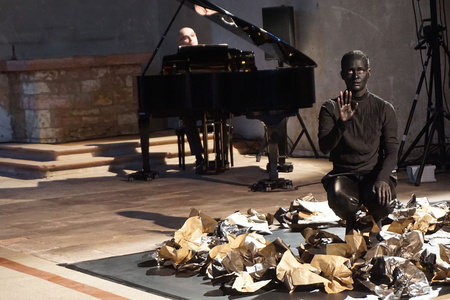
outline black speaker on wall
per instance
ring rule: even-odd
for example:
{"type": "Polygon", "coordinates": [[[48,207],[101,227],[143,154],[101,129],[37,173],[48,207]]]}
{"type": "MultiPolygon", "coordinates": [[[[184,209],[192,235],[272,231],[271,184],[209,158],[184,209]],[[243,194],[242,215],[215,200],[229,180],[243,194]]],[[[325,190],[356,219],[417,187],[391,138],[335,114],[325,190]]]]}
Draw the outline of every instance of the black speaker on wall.
{"type": "MultiPolygon", "coordinates": [[[[263,28],[267,31],[273,34],[289,44],[295,48],[295,32],[294,11],[293,7],[289,6],[280,6],[278,7],[272,7],[262,8],[263,28]]],[[[264,58],[267,60],[271,60],[278,59],[266,53],[264,58]]]]}

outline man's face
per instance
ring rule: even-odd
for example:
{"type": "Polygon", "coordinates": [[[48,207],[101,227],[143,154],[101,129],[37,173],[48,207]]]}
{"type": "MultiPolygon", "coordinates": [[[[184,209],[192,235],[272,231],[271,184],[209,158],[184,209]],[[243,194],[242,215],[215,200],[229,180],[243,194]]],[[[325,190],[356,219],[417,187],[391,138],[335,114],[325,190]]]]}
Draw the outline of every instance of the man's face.
{"type": "Polygon", "coordinates": [[[193,29],[186,27],[187,28],[182,28],[179,33],[178,40],[178,44],[179,46],[184,45],[198,45],[198,42],[196,34],[193,29]]]}
{"type": "Polygon", "coordinates": [[[353,96],[360,97],[366,92],[367,88],[367,82],[371,75],[370,70],[363,59],[356,57],[351,57],[344,63],[343,68],[341,72],[341,78],[345,81],[347,89],[352,92],[353,96]]]}

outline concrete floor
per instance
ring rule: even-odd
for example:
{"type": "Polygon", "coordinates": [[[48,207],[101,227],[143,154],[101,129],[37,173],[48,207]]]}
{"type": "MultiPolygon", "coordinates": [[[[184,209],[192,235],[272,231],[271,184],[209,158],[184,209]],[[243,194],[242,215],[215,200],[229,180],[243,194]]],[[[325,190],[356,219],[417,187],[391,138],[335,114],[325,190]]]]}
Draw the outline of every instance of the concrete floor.
{"type": "MultiPolygon", "coordinates": [[[[128,182],[126,175],[133,170],[121,170],[120,174],[103,171],[37,180],[24,180],[0,177],[0,278],[0,299],[164,299],[155,295],[68,269],[59,265],[147,251],[156,248],[158,244],[171,238],[174,231],[180,228],[189,214],[190,208],[201,210],[212,217],[223,218],[238,210],[245,212],[251,207],[261,213],[275,213],[279,207],[289,207],[290,202],[311,193],[320,201],[327,200],[319,180],[330,168],[330,164],[326,159],[306,158],[289,158],[294,165],[294,173],[280,173],[280,177],[291,179],[297,189],[266,192],[251,192],[249,186],[261,179],[269,178],[265,171],[267,160],[264,156],[259,163],[252,155],[242,155],[235,151],[235,165],[224,173],[216,175],[196,175],[192,168],[180,172],[177,159],[166,159],[167,165],[155,168],[162,173],[160,178],[149,182],[140,181],[128,182]]],[[[436,173],[437,183],[423,183],[417,187],[409,183],[406,174],[403,170],[399,174],[398,199],[406,202],[414,192],[418,197],[426,197],[431,201],[450,200],[450,173],[436,173]]],[[[192,167],[193,157],[187,157],[188,167],[192,167]]]]}

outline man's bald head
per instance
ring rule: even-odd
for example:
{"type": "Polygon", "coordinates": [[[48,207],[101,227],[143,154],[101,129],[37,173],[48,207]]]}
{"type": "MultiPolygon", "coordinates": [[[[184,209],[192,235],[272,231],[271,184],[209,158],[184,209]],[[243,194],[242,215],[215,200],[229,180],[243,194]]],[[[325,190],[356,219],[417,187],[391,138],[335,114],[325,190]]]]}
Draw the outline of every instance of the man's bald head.
{"type": "Polygon", "coordinates": [[[184,45],[198,45],[198,41],[197,36],[195,32],[192,28],[188,27],[183,27],[185,28],[180,29],[178,36],[178,44],[179,46],[184,45]]]}

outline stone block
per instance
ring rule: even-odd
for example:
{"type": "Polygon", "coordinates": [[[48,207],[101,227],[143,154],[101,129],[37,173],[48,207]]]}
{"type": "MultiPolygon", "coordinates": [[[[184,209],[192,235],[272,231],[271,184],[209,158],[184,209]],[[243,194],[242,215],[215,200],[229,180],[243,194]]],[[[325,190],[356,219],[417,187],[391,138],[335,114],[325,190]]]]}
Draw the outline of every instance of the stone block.
{"type": "Polygon", "coordinates": [[[100,84],[100,80],[96,79],[88,79],[90,80],[85,80],[81,81],[81,91],[85,93],[88,92],[94,92],[99,90],[101,85],[100,84]]]}
{"type": "Polygon", "coordinates": [[[130,113],[128,114],[122,114],[118,116],[117,121],[119,126],[129,124],[137,124],[138,120],[137,119],[137,114],[135,113],[130,113]]]}
{"type": "Polygon", "coordinates": [[[50,93],[50,90],[46,82],[29,82],[27,83],[23,83],[22,88],[22,90],[23,94],[28,95],[35,95],[47,93],[50,93]]]}

